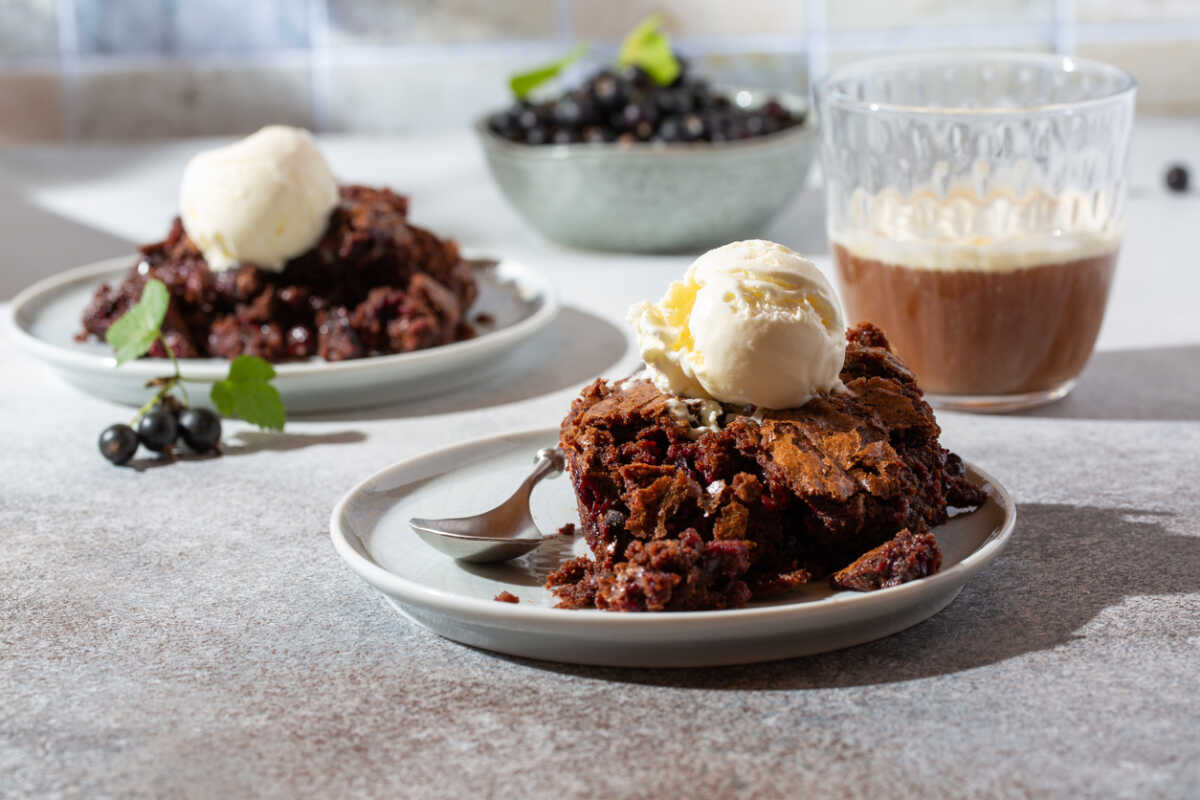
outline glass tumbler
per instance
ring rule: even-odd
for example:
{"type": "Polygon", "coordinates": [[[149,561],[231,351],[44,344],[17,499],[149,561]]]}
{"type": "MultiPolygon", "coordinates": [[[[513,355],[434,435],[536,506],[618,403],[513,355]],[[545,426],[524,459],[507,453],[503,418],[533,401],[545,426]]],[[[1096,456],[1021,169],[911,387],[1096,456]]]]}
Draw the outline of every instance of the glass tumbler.
{"type": "Polygon", "coordinates": [[[835,71],[819,90],[828,231],[842,297],[850,322],[869,321],[881,328],[935,405],[965,410],[1000,411],[1035,406],[1067,395],[1090,356],[1101,325],[1121,241],[1126,198],[1125,167],[1134,112],[1135,80],[1126,72],[1105,64],[1060,56],[1015,53],[921,54],[860,62],[835,71]]]}

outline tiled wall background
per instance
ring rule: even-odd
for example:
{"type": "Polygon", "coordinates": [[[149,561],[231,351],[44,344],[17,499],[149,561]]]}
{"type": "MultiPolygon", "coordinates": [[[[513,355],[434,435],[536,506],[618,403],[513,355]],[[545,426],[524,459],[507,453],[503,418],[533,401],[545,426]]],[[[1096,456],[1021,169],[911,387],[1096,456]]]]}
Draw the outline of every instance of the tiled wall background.
{"type": "Polygon", "coordinates": [[[663,11],[678,47],[718,80],[802,90],[832,67],[867,55],[935,48],[1012,48],[1072,53],[1115,63],[1133,72],[1141,82],[1140,109],[1143,113],[1200,114],[1200,0],[604,0],[0,0],[0,141],[150,138],[183,135],[242,133],[269,122],[287,122],[325,131],[384,132],[464,124],[484,109],[505,103],[508,74],[561,54],[570,40],[592,41],[591,65],[612,57],[617,42],[633,23],[654,10],[663,11]]]}

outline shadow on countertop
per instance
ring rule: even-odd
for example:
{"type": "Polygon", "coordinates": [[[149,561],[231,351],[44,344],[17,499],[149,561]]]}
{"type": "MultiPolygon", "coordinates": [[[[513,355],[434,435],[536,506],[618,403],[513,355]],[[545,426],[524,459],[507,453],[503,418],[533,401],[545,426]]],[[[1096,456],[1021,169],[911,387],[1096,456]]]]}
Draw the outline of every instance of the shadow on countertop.
{"type": "Polygon", "coordinates": [[[367,436],[357,429],[318,434],[278,432],[240,431],[227,440],[223,438],[220,444],[221,453],[194,453],[182,446],[172,457],[152,456],[140,456],[128,462],[125,466],[139,472],[172,464],[176,462],[204,461],[226,456],[237,456],[263,451],[288,452],[313,446],[335,444],[349,444],[364,441],[367,436]]]}
{"type": "Polygon", "coordinates": [[[696,689],[785,690],[873,685],[928,678],[1001,662],[1027,653],[1057,648],[1079,638],[1078,631],[1105,609],[1131,596],[1180,594],[1200,591],[1200,538],[1169,533],[1163,524],[1171,515],[1145,510],[1029,503],[1019,507],[1020,524],[1007,550],[995,563],[968,583],[955,601],[932,619],[885,639],[834,652],[763,664],[699,669],[635,669],[575,666],[499,656],[540,670],[616,682],[696,689]]]}
{"type": "MultiPolygon", "coordinates": [[[[413,417],[469,411],[532,399],[590,381],[620,361],[630,346],[623,331],[602,317],[574,306],[563,306],[553,321],[533,339],[517,348],[477,376],[477,380],[449,393],[379,407],[337,412],[295,414],[295,418],[310,420],[366,420],[413,417]]],[[[560,421],[557,417],[546,422],[550,426],[560,421]]]]}
{"type": "Polygon", "coordinates": [[[263,451],[287,452],[318,445],[358,443],[365,440],[367,435],[354,429],[334,432],[317,434],[295,433],[286,431],[276,432],[242,431],[236,433],[231,441],[223,443],[223,452],[228,455],[240,455],[263,451]]]}
{"type": "Polygon", "coordinates": [[[1200,344],[1096,352],[1070,395],[1056,403],[1017,414],[1030,417],[1108,420],[1200,421],[1200,344]]]}

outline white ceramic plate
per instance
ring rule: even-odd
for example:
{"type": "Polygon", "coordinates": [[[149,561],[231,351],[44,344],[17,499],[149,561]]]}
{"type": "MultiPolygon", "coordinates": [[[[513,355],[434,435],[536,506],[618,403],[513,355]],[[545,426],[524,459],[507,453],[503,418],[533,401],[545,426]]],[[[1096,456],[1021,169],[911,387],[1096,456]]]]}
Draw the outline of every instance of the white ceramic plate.
{"type": "MultiPolygon", "coordinates": [[[[800,591],[736,610],[660,613],[627,613],[555,609],[552,594],[542,586],[546,575],[570,556],[586,553],[583,537],[554,539],[524,557],[501,565],[461,565],[422,542],[406,524],[410,516],[440,517],[478,513],[505,499],[528,472],[536,449],[557,444],[557,428],[467,442],[388,467],[355,486],[336,506],[331,516],[331,535],[338,554],[365,580],[384,593],[400,613],[448,639],[499,652],[537,659],[599,665],[653,667],[711,666],[772,660],[837,649],[888,636],[923,621],[951,603],[967,580],[997,556],[1013,532],[1016,511],[1005,489],[986,473],[968,464],[968,475],[987,492],[988,502],[976,512],[957,517],[935,531],[943,552],[943,569],[931,577],[872,593],[833,591],[824,583],[805,586],[800,591]],[[521,598],[519,604],[497,602],[492,598],[505,589],[521,598]]],[[[541,482],[530,501],[538,527],[547,532],[578,519],[572,490],[565,476],[541,482]]]]}
{"type": "MultiPolygon", "coordinates": [[[[473,339],[415,352],[334,362],[317,359],[276,365],[276,384],[290,412],[321,411],[370,406],[441,393],[478,379],[504,355],[548,325],[559,309],[553,288],[537,273],[514,261],[502,261],[495,265],[476,269],[481,294],[470,313],[487,312],[495,318],[496,325],[473,339]]],[[[107,260],[68,271],[41,281],[21,293],[12,303],[10,322],[18,345],[53,368],[66,381],[91,395],[138,407],[149,398],[143,384],[151,378],[171,373],[168,363],[161,359],[140,359],[117,368],[109,347],[100,341],[76,342],[73,337],[81,328],[82,313],[99,284],[120,282],[135,256],[107,260]]],[[[185,359],[180,362],[183,375],[209,381],[223,378],[229,367],[224,359],[185,359]]]]}

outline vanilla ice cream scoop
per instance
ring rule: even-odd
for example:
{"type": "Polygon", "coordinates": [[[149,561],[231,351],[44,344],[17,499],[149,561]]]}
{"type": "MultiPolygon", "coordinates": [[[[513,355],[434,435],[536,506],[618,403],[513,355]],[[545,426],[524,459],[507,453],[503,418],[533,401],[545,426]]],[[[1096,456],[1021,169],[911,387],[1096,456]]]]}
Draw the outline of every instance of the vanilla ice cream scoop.
{"type": "Polygon", "coordinates": [[[324,233],[331,212],[338,202],[338,187],[334,176],[308,131],[284,126],[269,126],[231,145],[199,153],[190,160],[183,174],[180,196],[182,222],[189,237],[202,252],[211,269],[221,270],[247,262],[264,270],[281,271],[286,261],[312,248],[324,233]]]}
{"type": "Polygon", "coordinates": [[[672,282],[660,303],[639,303],[631,308],[629,317],[637,332],[641,352],[652,380],[661,391],[680,396],[777,409],[799,407],[819,392],[838,389],[845,353],[845,318],[831,285],[814,264],[781,244],[760,240],[734,242],[706,253],[691,265],[682,281],[672,282]]]}

